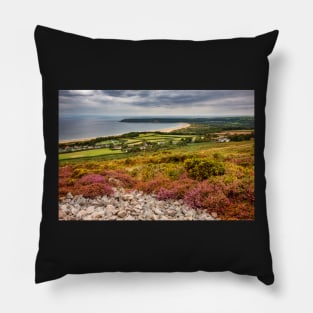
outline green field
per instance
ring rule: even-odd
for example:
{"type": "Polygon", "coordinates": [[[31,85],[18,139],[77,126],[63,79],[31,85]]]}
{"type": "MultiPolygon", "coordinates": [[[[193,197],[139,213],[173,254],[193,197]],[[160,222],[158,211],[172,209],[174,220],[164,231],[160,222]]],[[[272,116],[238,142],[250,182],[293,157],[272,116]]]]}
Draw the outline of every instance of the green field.
{"type": "MultiPolygon", "coordinates": [[[[142,145],[144,142],[157,143],[162,143],[172,141],[175,143],[179,142],[182,138],[186,138],[193,137],[192,135],[172,135],[168,134],[148,133],[140,133],[137,137],[133,138],[122,138],[118,137],[113,140],[107,140],[99,142],[95,146],[102,144],[113,144],[118,145],[125,144],[129,146],[129,147],[142,145]]],[[[102,156],[108,156],[111,160],[115,156],[121,154],[129,156],[135,153],[127,153],[120,150],[116,150],[109,148],[100,148],[96,149],[91,149],[71,152],[67,152],[59,153],[59,161],[68,160],[79,159],[83,159],[102,156]]],[[[173,148],[177,148],[174,145],[173,148]]]]}
{"type": "MultiPolygon", "coordinates": [[[[222,143],[204,135],[195,133],[193,134],[181,134],[153,132],[144,132],[140,133],[133,133],[124,135],[105,138],[100,141],[81,143],[75,142],[69,143],[69,147],[74,147],[76,151],[65,151],[59,153],[59,165],[91,160],[100,161],[146,156],[152,156],[158,154],[168,153],[189,154],[195,153],[203,156],[214,153],[238,153],[238,150],[245,152],[251,148],[251,140],[238,142],[234,141],[222,143]],[[107,147],[96,148],[100,145],[111,145],[107,147]],[[87,144],[88,148],[85,147],[87,144]]],[[[203,126],[197,125],[198,128],[203,126]]],[[[228,133],[224,132],[223,136],[228,133]]]]}
{"type": "Polygon", "coordinates": [[[192,154],[194,153],[205,156],[208,155],[213,155],[214,153],[233,154],[244,153],[251,152],[251,146],[254,141],[244,141],[240,142],[219,143],[215,142],[191,143],[186,146],[180,147],[163,148],[163,150],[156,152],[148,152],[142,151],[134,153],[126,153],[119,150],[112,150],[108,148],[88,150],[76,152],[64,153],[59,154],[59,159],[60,165],[68,164],[68,163],[85,161],[92,160],[96,160],[101,161],[108,160],[121,159],[135,157],[139,158],[163,154],[173,153],[182,154],[192,154]]]}
{"type": "Polygon", "coordinates": [[[95,149],[74,152],[64,153],[60,153],[59,156],[59,160],[73,159],[82,158],[88,158],[106,155],[114,155],[124,153],[120,150],[112,150],[108,148],[103,148],[99,149],[95,149]]]}

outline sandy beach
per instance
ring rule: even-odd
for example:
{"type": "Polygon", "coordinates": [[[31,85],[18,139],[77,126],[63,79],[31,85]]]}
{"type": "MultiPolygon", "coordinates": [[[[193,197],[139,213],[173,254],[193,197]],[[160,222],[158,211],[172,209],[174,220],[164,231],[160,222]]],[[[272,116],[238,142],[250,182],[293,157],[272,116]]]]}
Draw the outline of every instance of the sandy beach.
{"type": "MultiPolygon", "coordinates": [[[[78,139],[60,140],[59,143],[67,143],[78,142],[87,141],[100,137],[111,137],[120,136],[124,134],[122,132],[121,134],[109,135],[104,135],[96,137],[82,138],[78,139]]],[[[142,131],[145,132],[160,132],[169,133],[172,131],[186,128],[190,126],[190,124],[188,123],[181,123],[181,125],[179,126],[168,128],[157,130],[152,130],[142,131]]]]}
{"type": "Polygon", "coordinates": [[[172,131],[182,129],[187,128],[191,125],[188,123],[182,123],[182,125],[180,126],[168,128],[160,130],[158,131],[168,133],[172,131]]]}

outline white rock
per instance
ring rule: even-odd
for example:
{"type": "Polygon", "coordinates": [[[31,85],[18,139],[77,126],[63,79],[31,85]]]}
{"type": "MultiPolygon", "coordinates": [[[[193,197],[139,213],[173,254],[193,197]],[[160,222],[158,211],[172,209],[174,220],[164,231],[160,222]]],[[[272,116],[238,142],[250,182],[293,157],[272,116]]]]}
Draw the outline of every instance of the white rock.
{"type": "Polygon", "coordinates": [[[82,216],[83,218],[86,214],[87,216],[87,214],[86,210],[80,210],[77,214],[77,216],[76,214],[77,219],[82,219],[82,216]]]}
{"type": "Polygon", "coordinates": [[[124,220],[135,220],[135,219],[132,215],[128,215],[124,220]]]}
{"type": "Polygon", "coordinates": [[[95,208],[95,211],[98,212],[103,213],[104,211],[104,207],[103,206],[99,206],[95,208]]]}
{"type": "Polygon", "coordinates": [[[216,212],[212,212],[211,215],[213,218],[217,218],[218,216],[216,212]]]}
{"type": "Polygon", "coordinates": [[[163,213],[160,209],[156,208],[152,210],[155,212],[154,213],[158,215],[162,215],[163,213]]]}
{"type": "Polygon", "coordinates": [[[173,217],[174,216],[175,216],[177,212],[175,211],[177,210],[172,209],[168,209],[167,212],[168,215],[173,217]]]}
{"type": "Polygon", "coordinates": [[[78,213],[80,209],[73,206],[71,209],[71,213],[74,215],[76,215],[78,213]]]}
{"type": "Polygon", "coordinates": [[[59,206],[60,210],[64,211],[66,213],[70,213],[71,211],[71,206],[67,204],[63,204],[59,206]]]}
{"type": "Polygon", "coordinates": [[[127,201],[131,200],[135,197],[131,194],[126,194],[122,196],[123,199],[127,201]]]}
{"type": "Polygon", "coordinates": [[[106,210],[109,211],[113,211],[115,208],[116,207],[110,204],[106,206],[106,210]]]}
{"type": "Polygon", "coordinates": [[[95,207],[93,206],[89,206],[86,210],[87,214],[90,214],[94,212],[95,207]]]}
{"type": "Polygon", "coordinates": [[[86,221],[88,220],[92,220],[92,219],[91,215],[87,215],[82,218],[82,219],[86,221]]]}
{"type": "Polygon", "coordinates": [[[67,193],[67,194],[66,198],[69,199],[73,199],[73,196],[71,192],[67,193]]]}
{"type": "Polygon", "coordinates": [[[123,210],[122,210],[118,212],[117,215],[118,217],[123,218],[127,215],[127,212],[123,210]]]}
{"type": "Polygon", "coordinates": [[[98,212],[94,212],[89,216],[93,219],[98,219],[103,217],[103,213],[98,212]]]}

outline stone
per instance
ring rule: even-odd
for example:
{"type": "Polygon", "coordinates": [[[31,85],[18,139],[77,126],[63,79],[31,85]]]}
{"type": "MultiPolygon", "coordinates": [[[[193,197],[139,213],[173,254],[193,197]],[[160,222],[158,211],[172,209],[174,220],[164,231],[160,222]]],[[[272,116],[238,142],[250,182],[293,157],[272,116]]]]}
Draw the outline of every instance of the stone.
{"type": "Polygon", "coordinates": [[[151,210],[145,210],[142,216],[144,219],[151,219],[153,214],[151,210]]]}
{"type": "Polygon", "coordinates": [[[132,215],[128,215],[125,219],[126,220],[135,220],[135,219],[132,215]]]}
{"type": "Polygon", "coordinates": [[[98,211],[94,212],[89,216],[93,219],[99,219],[103,217],[103,213],[97,212],[98,211]]]}
{"type": "Polygon", "coordinates": [[[79,211],[80,209],[73,206],[71,209],[71,212],[75,217],[76,215],[79,211]]]}
{"type": "Polygon", "coordinates": [[[87,214],[90,214],[94,212],[95,207],[93,206],[89,206],[86,210],[87,214]]]}
{"type": "Polygon", "coordinates": [[[59,219],[64,219],[66,217],[66,213],[64,211],[60,210],[59,211],[59,219]]]}
{"type": "Polygon", "coordinates": [[[140,210],[142,209],[142,205],[138,204],[135,206],[134,207],[135,209],[140,210]]]}
{"type": "Polygon", "coordinates": [[[122,210],[118,212],[117,215],[118,217],[123,218],[127,215],[127,212],[123,210],[122,210]]]}
{"type": "Polygon", "coordinates": [[[86,210],[80,210],[77,214],[77,216],[76,214],[77,219],[82,219],[83,216],[87,215],[87,214],[86,210]]]}
{"type": "Polygon", "coordinates": [[[102,206],[97,206],[95,210],[97,212],[103,213],[104,211],[104,207],[102,206]]]}
{"type": "Polygon", "coordinates": [[[218,216],[216,212],[212,212],[211,215],[213,218],[217,218],[217,216],[218,216]]]}
{"type": "Polygon", "coordinates": [[[186,214],[184,214],[186,218],[189,217],[194,217],[195,213],[194,215],[194,211],[189,210],[186,214]]]}
{"type": "Polygon", "coordinates": [[[67,204],[63,204],[59,206],[59,210],[60,208],[63,212],[67,213],[70,213],[71,206],[67,204]]]}
{"type": "Polygon", "coordinates": [[[182,199],[178,200],[158,200],[156,194],[146,194],[140,191],[127,191],[121,188],[114,187],[114,195],[107,195],[95,198],[86,198],[81,195],[74,196],[69,192],[59,203],[59,220],[126,220],[130,221],[135,220],[159,220],[174,221],[178,220],[182,221],[203,220],[219,220],[216,212],[210,213],[199,209],[193,209],[184,203],[182,199]]]}
{"type": "Polygon", "coordinates": [[[92,219],[91,215],[87,215],[82,218],[83,220],[87,221],[90,220],[88,221],[92,220],[92,219]]]}
{"type": "Polygon", "coordinates": [[[106,210],[108,211],[112,211],[116,208],[112,205],[110,204],[106,206],[106,210]]]}
{"type": "Polygon", "coordinates": [[[108,217],[112,217],[114,215],[112,210],[105,210],[104,213],[105,216],[108,217]]]}
{"type": "Polygon", "coordinates": [[[160,215],[164,214],[163,213],[162,211],[157,208],[156,208],[153,210],[155,214],[160,215]]]}
{"type": "Polygon", "coordinates": [[[201,220],[207,220],[208,215],[205,213],[201,213],[203,214],[198,215],[198,219],[201,220]]]}
{"type": "Polygon", "coordinates": [[[122,196],[123,200],[128,201],[132,200],[134,197],[132,194],[126,194],[122,196]]]}
{"type": "Polygon", "coordinates": [[[71,192],[67,193],[67,194],[66,198],[69,199],[73,199],[73,196],[71,192]]]}
{"type": "Polygon", "coordinates": [[[172,209],[168,209],[167,212],[168,215],[173,217],[174,216],[175,216],[177,212],[175,211],[177,210],[172,209]]]}

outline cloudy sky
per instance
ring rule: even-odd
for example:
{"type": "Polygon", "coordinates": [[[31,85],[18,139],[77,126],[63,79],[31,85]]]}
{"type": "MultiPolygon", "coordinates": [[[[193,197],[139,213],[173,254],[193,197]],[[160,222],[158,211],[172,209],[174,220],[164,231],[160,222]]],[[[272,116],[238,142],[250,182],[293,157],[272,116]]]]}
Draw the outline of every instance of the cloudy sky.
{"type": "Polygon", "coordinates": [[[225,116],[254,115],[254,90],[59,90],[59,111],[60,115],[71,114],[69,115],[84,114],[98,114],[122,116],[160,116],[164,115],[169,116],[225,116]]]}

